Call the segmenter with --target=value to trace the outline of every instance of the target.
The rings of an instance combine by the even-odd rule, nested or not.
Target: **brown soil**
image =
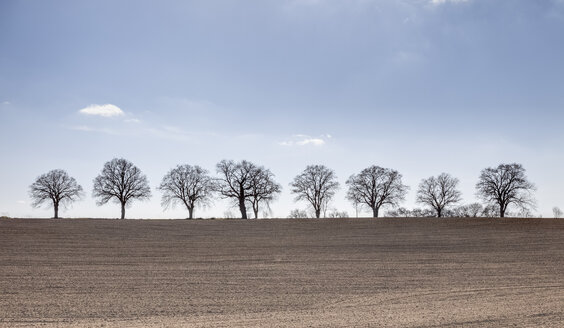
[[[0,327],[57,326],[151,327],[174,326],[205,327],[334,327],[366,326],[430,327],[463,325],[467,327],[496,326],[564,327],[564,220],[542,219],[338,219],[312,220],[94,220],[90,219],[54,220],[0,220]]]

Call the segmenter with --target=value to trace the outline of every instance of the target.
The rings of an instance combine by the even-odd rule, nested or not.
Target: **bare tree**
[[[247,219],[247,215],[246,200],[250,197],[251,183],[251,177],[256,167],[253,163],[244,160],[238,163],[231,160],[223,160],[216,165],[216,170],[221,176],[217,182],[217,192],[224,198],[229,198],[235,200],[238,204],[242,219]]]
[[[478,217],[483,210],[483,206],[478,203],[474,203],[470,204],[457,206],[446,210],[441,214],[445,217],[461,217],[459,218],[467,217],[465,218],[472,217]]]
[[[163,178],[161,183],[158,188],[163,193],[161,201],[162,206],[166,208],[170,206],[175,206],[177,202],[183,204],[187,209],[189,213],[189,219],[193,219],[193,213],[196,206],[209,204],[215,187],[213,179],[208,176],[208,171],[198,166],[183,165],[179,165],[170,170]]]
[[[465,217],[470,217],[468,207],[465,205],[461,205],[446,209],[442,212],[443,217],[458,217],[460,218]]]
[[[435,211],[433,210],[427,209],[415,208],[411,210],[401,207],[398,208],[393,210],[387,211],[386,215],[390,217],[430,217],[435,215]]]
[[[262,203],[270,212],[270,202],[275,199],[282,189],[281,185],[274,181],[274,174],[269,170],[262,167],[257,167],[252,173],[250,177],[250,188],[248,201],[250,202],[256,220],[258,217],[259,209]]]
[[[495,205],[491,204],[489,204],[484,207],[481,213],[481,216],[485,217],[490,218],[496,217],[498,210]]]
[[[476,186],[478,196],[487,202],[498,205],[500,217],[504,217],[507,209],[509,205],[513,204],[522,209],[526,209],[530,207],[534,207],[534,200],[531,194],[536,188],[532,183],[528,181],[525,175],[525,170],[521,164],[512,163],[514,164],[501,164],[495,168],[487,168],[482,171],[478,182]]]
[[[327,215],[328,218],[349,218],[349,214],[345,211],[339,211],[338,209],[334,208],[332,209],[331,209]]]
[[[554,218],[560,218],[562,215],[562,210],[558,207],[553,207],[553,210]]]
[[[435,214],[433,210],[429,209],[414,208],[413,210],[409,211],[408,211],[407,215],[413,217],[431,217]]]
[[[279,193],[281,188],[273,179],[274,175],[269,170],[244,160],[238,163],[231,160],[223,160],[215,166],[221,177],[217,181],[217,192],[224,198],[229,198],[234,200],[237,204],[241,213],[242,219],[247,219],[247,208],[246,203],[250,203],[257,218],[258,212],[261,203],[267,203],[273,199]]]
[[[483,211],[483,207],[481,204],[477,203],[473,203],[471,204],[458,206],[451,209],[447,210],[443,214],[443,216],[458,217],[477,217]]]
[[[402,176],[397,171],[377,166],[372,166],[363,170],[358,174],[353,175],[345,182],[349,187],[347,197],[353,204],[360,203],[364,204],[371,208],[373,212],[373,217],[378,217],[380,207],[387,205],[393,207],[399,206],[399,203],[404,200],[408,187],[402,183]]]
[[[427,179],[423,179],[420,184],[417,194],[417,202],[431,207],[435,210],[437,217],[442,217],[444,208],[457,203],[461,200],[461,193],[457,189],[457,187],[459,180],[445,173],[441,173],[438,177],[431,177]]]
[[[150,188],[146,176],[134,164],[122,158],[115,158],[110,161],[105,163],[101,173],[94,180],[93,197],[98,199],[97,204],[100,206],[105,204],[112,199],[121,204],[121,219],[125,219],[125,208],[133,199],[144,200],[150,199],[151,195]]]
[[[467,206],[468,208],[468,213],[470,217],[478,217],[483,211],[483,206],[479,203],[472,203]]]
[[[308,218],[308,214],[306,210],[295,209],[293,210],[292,210],[288,216],[288,218]]]
[[[330,199],[334,196],[336,191],[339,187],[334,171],[323,165],[309,165],[300,175],[296,176],[290,185],[292,188],[291,192],[296,194],[296,201],[305,200],[309,202],[314,209],[316,218],[319,218],[322,210],[326,206]]]
[[[30,187],[29,194],[33,201],[31,206],[38,207],[47,202],[51,202],[54,210],[54,218],[57,219],[59,208],[62,204],[63,207],[83,197],[83,190],[73,177],[70,177],[66,171],[59,169],[49,171],[49,172],[38,177],[34,183]]]

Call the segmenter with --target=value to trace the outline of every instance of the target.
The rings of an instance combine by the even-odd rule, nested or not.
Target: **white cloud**
[[[108,104],[100,105],[94,104],[82,109],[79,111],[81,114],[88,115],[96,115],[104,117],[122,116],[125,115],[123,111],[118,107],[112,104]]]
[[[328,134],[317,137],[312,137],[308,135],[298,134],[294,135],[288,140],[277,143],[282,146],[305,146],[309,145],[316,146],[321,146],[326,144],[326,139],[330,139],[331,135]]]
[[[138,119],[133,118],[129,119],[124,120],[124,122],[129,123],[140,123],[142,122]]]
[[[24,204],[27,203],[23,200],[18,200],[17,203],[20,204]]]
[[[320,146],[326,143],[325,142],[323,139],[317,138],[308,138],[310,139],[306,139],[296,142],[296,144],[301,146],[311,144],[311,145]]]

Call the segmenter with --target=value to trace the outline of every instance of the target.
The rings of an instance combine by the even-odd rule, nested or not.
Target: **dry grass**
[[[26,220],[2,219],[0,225],[0,327],[79,326],[159,327],[163,326],[218,327],[288,327],[378,326],[425,327],[463,325],[468,327],[489,326],[531,326],[564,327],[564,220],[539,219],[351,219],[301,220],[197,220]]]

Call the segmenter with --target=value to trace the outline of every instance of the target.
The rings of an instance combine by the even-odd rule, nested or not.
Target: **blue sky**
[[[524,164],[529,177],[537,186],[538,213],[549,217],[553,206],[564,208],[562,163],[564,159],[564,1],[486,0],[393,0],[196,1],[5,1],[0,2],[0,181],[0,214],[15,216],[51,216],[50,208],[31,209],[27,191],[36,176],[58,167],[67,170],[85,188],[86,198],[61,214],[74,217],[117,217],[120,208],[113,204],[97,207],[90,195],[93,180],[105,162],[115,157],[126,157],[146,173],[153,189],[169,169],[180,163],[200,165],[215,175],[215,164],[222,159],[246,159],[270,168],[284,188],[279,200],[272,205],[273,215],[285,217],[292,208],[305,208],[305,203],[294,203],[287,184],[308,164],[324,164],[334,169],[342,186],[332,207],[355,213],[344,197],[346,178],[366,167],[376,165],[398,169],[411,189],[403,206],[415,207],[415,191],[420,179],[446,171],[461,180],[460,187],[466,204],[475,201],[474,186],[482,168],[515,161]],[[183,208],[162,212],[159,192],[154,189],[152,201],[132,204],[127,217],[186,217]],[[222,216],[230,206],[218,200],[212,208],[197,211],[196,216]],[[114,116],[86,114],[80,110],[88,108],[118,108]]]

